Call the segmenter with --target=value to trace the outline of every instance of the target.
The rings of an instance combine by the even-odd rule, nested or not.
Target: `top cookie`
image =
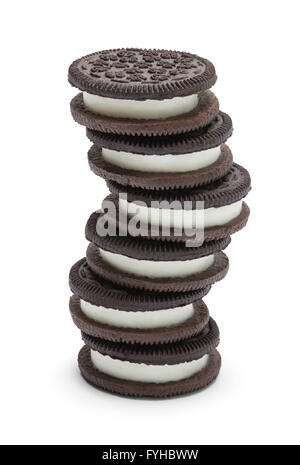
[[[69,69],[68,79],[71,84],[83,91],[105,97],[138,100],[152,99],[159,100],[194,94],[210,88],[215,83],[217,78],[213,64],[205,59],[193,54],[175,51],[127,48],[123,49],[105,50],[88,55],[73,62]]]

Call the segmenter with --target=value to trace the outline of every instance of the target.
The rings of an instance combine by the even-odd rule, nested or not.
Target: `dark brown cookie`
[[[125,395],[160,397],[165,397],[194,391],[208,385],[217,375],[220,368],[220,357],[215,348],[219,342],[219,331],[215,322],[211,318],[201,332],[190,338],[184,340],[166,344],[147,345],[116,343],[93,337],[82,332],[83,339],[86,345],[79,354],[79,367],[84,377],[89,381],[98,386],[110,391]],[[91,360],[89,348],[105,356],[109,356],[114,360],[124,361],[137,364],[148,365],[176,365],[197,360],[208,354],[208,359],[206,365],[194,375],[178,381],[156,383],[152,382],[130,381],[108,375],[95,368]]]
[[[251,188],[251,180],[248,171],[234,162],[228,173],[222,178],[205,186],[201,186],[183,190],[182,189],[161,191],[140,189],[127,186],[126,187],[111,181],[107,181],[107,185],[112,194],[118,195],[123,193],[127,193],[127,198],[129,202],[136,201],[141,201],[150,206],[153,201],[159,202],[164,201],[172,202],[177,201],[183,205],[183,202],[190,202],[190,209],[195,208],[197,201],[204,201],[204,208],[214,207],[218,207],[231,204],[240,200],[247,195]]]
[[[163,383],[145,383],[125,380],[113,377],[101,372],[94,367],[91,361],[89,346],[84,346],[80,351],[78,357],[78,363],[81,373],[85,380],[97,387],[109,392],[129,397],[140,397],[167,398],[197,391],[207,386],[215,380],[220,370],[221,364],[221,358],[219,353],[215,348],[210,352],[208,362],[205,368],[198,373],[188,378],[183,379],[179,381]]]
[[[199,240],[197,231],[186,229],[183,231],[179,231],[175,228],[170,228],[169,234],[165,234],[160,226],[153,231],[149,224],[141,223],[138,235],[133,237],[141,237],[153,240],[173,242],[191,242],[196,239],[197,244]],[[247,204],[243,201],[241,213],[237,217],[223,225],[215,226],[209,228],[205,228],[203,236],[203,241],[211,241],[225,238],[239,231],[246,226],[250,214],[250,210]],[[115,211],[116,213],[108,211],[107,214],[107,222],[114,228],[115,226],[117,235],[125,236],[124,235],[125,230],[130,235],[130,227],[129,229],[130,218],[126,217],[120,221],[118,198],[113,195],[109,195],[104,200],[104,202],[112,202],[115,206]]]
[[[73,117],[76,122],[90,129],[102,132],[135,136],[165,136],[173,134],[181,134],[196,130],[206,126],[215,118],[219,110],[219,104],[215,95],[211,91],[206,91],[199,94],[199,98],[197,106],[190,112],[171,117],[164,119],[139,119],[117,118],[96,114],[86,108],[83,101],[83,94],[81,93],[74,97],[70,104],[71,112]]]
[[[82,332],[82,338],[85,344],[94,350],[100,353],[122,361],[127,361],[133,363],[141,363],[147,365],[172,365],[187,362],[198,359],[207,354],[219,344],[219,330],[215,321],[210,317],[208,322],[201,332],[187,339],[167,344],[146,345],[136,344],[128,344],[108,341],[100,338],[97,338]]]
[[[224,277],[228,269],[228,258],[223,254],[217,253],[226,248],[230,242],[230,236],[216,241],[204,242],[201,246],[195,247],[186,247],[184,243],[173,243],[154,241],[142,238],[136,238],[128,236],[123,237],[117,236],[100,236],[97,232],[97,223],[106,217],[100,212],[94,212],[89,219],[86,226],[86,236],[89,241],[93,243],[88,247],[87,254],[87,261],[92,270],[104,278],[122,286],[162,292],[176,292],[192,290],[210,285]],[[199,273],[177,278],[150,278],[146,276],[139,276],[124,272],[108,264],[100,255],[98,247],[106,251],[139,260],[143,260],[161,262],[186,261],[195,259],[209,255],[215,254],[215,262],[206,270]]]
[[[211,182],[225,175],[229,170],[232,164],[232,156],[230,150],[227,146],[222,145],[222,152],[218,160],[211,165],[198,170],[189,172],[173,173],[144,172],[125,169],[109,163],[105,161],[102,155],[102,148],[133,153],[140,155],[164,155],[168,154],[179,155],[206,150],[223,144],[232,133],[232,122],[229,116],[223,112],[219,112],[216,118],[206,127],[187,134],[165,137],[140,137],[124,136],[102,133],[87,129],[87,136],[98,148],[92,147],[89,152],[89,164],[94,173],[119,184],[148,189],[169,189],[186,188]]]
[[[113,181],[125,186],[137,187],[137,188],[158,190],[162,189],[181,189],[207,184],[216,180],[227,174],[232,165],[233,159],[232,154],[228,146],[224,144],[221,147],[221,153],[218,159],[210,165],[200,169],[187,172],[169,173],[165,173],[130,170],[112,164],[104,160],[101,149],[94,144],[88,152],[88,159],[91,170],[97,175],[102,177],[108,181]]]
[[[233,133],[232,121],[229,115],[220,111],[214,119],[205,127],[189,133],[185,134],[156,137],[148,137],[138,136],[134,137],[130,136],[104,133],[87,129],[86,132],[88,138],[96,145],[101,148],[103,147],[109,149],[147,155],[161,155],[170,154],[174,155],[195,152],[205,150],[223,144]]]
[[[131,288],[143,289],[147,291],[166,292],[180,292],[196,290],[211,285],[224,278],[228,271],[229,265],[228,257],[222,252],[216,253],[214,257],[214,262],[206,270],[193,274],[181,277],[161,277],[157,278],[137,275],[127,273],[112,266],[103,259],[100,254],[98,249],[94,244],[90,244],[87,249],[86,256],[87,263],[94,272],[107,280],[109,280],[118,285]]]
[[[193,303],[194,311],[194,315],[182,323],[175,326],[150,328],[146,329],[120,327],[104,324],[89,318],[82,312],[80,304],[80,297],[73,295],[70,299],[70,310],[74,324],[85,333],[95,337],[104,339],[109,341],[136,344],[154,344],[169,343],[184,339],[189,338],[202,331],[208,322],[209,317],[209,313],[205,304],[201,299]]]
[[[208,89],[214,84],[217,78],[213,64],[204,58],[188,53],[175,51],[129,48],[125,49],[104,50],[87,55],[73,62],[69,69],[69,82],[74,86],[84,91],[101,96],[114,98],[139,100],[150,99],[163,99],[189,95]]]
[[[70,271],[69,280],[71,290],[81,298],[92,304],[125,311],[152,311],[177,307],[192,303],[200,299],[210,291],[210,286],[195,291],[179,293],[149,293],[131,289],[127,289],[117,286],[95,274],[89,267],[85,259],[82,259],[73,265]]]
[[[107,184],[112,194],[105,199],[103,205],[107,214],[108,224],[113,227],[115,225],[121,235],[132,233],[129,227],[131,219],[126,216],[126,209],[122,214],[120,219],[119,196],[125,197],[128,202],[139,203],[146,207],[163,208],[169,208],[165,205],[172,204],[172,209],[178,209],[191,210],[201,208],[204,204],[204,209],[214,207],[218,208],[235,203],[242,200],[247,194],[251,188],[251,180],[248,171],[244,168],[234,163],[226,176],[206,186],[200,186],[188,189],[166,190],[150,190],[134,188],[128,186],[124,186],[108,180]],[[198,231],[179,228],[170,227],[170,232],[163,232],[163,228],[159,225],[155,226],[148,224],[147,220],[140,219],[137,223],[139,230],[136,227],[133,234],[157,240],[176,241],[190,241],[199,236]],[[240,213],[232,219],[221,225],[209,227],[205,227],[204,234],[204,240],[208,241],[225,237],[234,233],[241,229],[246,225],[250,211],[247,205],[243,201]],[[107,204],[114,203],[114,208],[107,209]]]
[[[229,236],[218,240],[204,242],[201,246],[195,247],[186,247],[184,243],[167,243],[141,238],[136,238],[129,236],[102,236],[98,234],[97,226],[102,220],[105,221],[105,217],[104,213],[100,211],[95,211],[88,219],[85,230],[85,234],[88,241],[105,250],[110,252],[141,260],[169,261],[184,260],[190,260],[209,255],[223,250],[229,245],[231,240]]]

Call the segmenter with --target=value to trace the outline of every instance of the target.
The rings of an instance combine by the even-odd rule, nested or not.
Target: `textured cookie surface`
[[[115,342],[121,342],[135,344],[155,344],[168,343],[189,338],[202,331],[207,324],[209,319],[209,313],[207,307],[203,301],[199,300],[193,303],[194,313],[191,317],[179,324],[170,326],[143,329],[139,328],[117,327],[106,324],[90,319],[82,312],[80,304],[80,297],[73,295],[70,299],[69,307],[73,321],[77,327],[85,333],[95,337]]]
[[[158,294],[135,290],[126,289],[116,285],[96,275],[89,267],[85,259],[81,259],[71,267],[69,278],[70,287],[73,293],[77,295],[81,298],[95,305],[100,305],[108,308],[119,309],[125,311],[152,311],[177,307],[189,304],[200,299],[210,291],[210,286],[195,291],[179,293],[160,293]]]
[[[234,162],[229,172],[222,178],[208,185],[183,190],[167,190],[161,191],[140,189],[127,186],[123,186],[117,183],[111,181],[107,181],[108,188],[114,194],[118,195],[126,192],[128,201],[134,201],[138,200],[144,202],[150,207],[152,201],[156,201],[160,202],[165,200],[169,202],[177,201],[182,202],[190,202],[190,208],[195,208],[197,201],[204,201],[204,208],[224,206],[235,202],[245,197],[251,188],[251,180],[248,171]]]
[[[111,117],[93,113],[85,107],[83,100],[83,94],[81,93],[76,96],[71,100],[70,107],[73,118],[78,123],[92,130],[109,133],[133,136],[163,136],[187,133],[206,126],[216,117],[219,111],[219,102],[215,95],[210,91],[205,91],[198,94],[198,104],[194,109],[187,113],[181,114],[163,119],[139,119],[119,118]]]
[[[155,232],[149,223],[141,223],[140,226],[139,231],[135,231],[135,237],[141,237],[153,240],[176,242],[191,242],[196,241],[196,246],[199,242],[199,237],[195,229],[186,229],[179,231],[175,228],[171,227],[167,235],[161,226],[155,228]],[[250,214],[250,210],[248,206],[245,202],[242,202],[242,208],[240,214],[235,218],[225,224],[206,228],[204,230],[203,241],[211,241],[225,238],[237,232],[246,226]],[[114,206],[113,212],[107,212],[107,222],[114,228],[116,228],[117,235],[124,236],[125,231],[130,234],[130,217],[126,216],[120,220],[118,198],[116,195],[109,195],[104,200],[104,202],[112,202]],[[200,238],[202,236],[203,231],[200,231]]]
[[[202,331],[191,338],[167,344],[146,345],[134,344],[129,344],[113,342],[98,338],[82,333],[83,342],[90,348],[99,352],[103,355],[107,355],[116,359],[136,363],[143,363],[149,365],[177,364],[198,359],[207,354],[219,344],[219,330],[215,321],[210,317],[209,321]]]
[[[156,137],[157,138],[138,136],[134,137],[114,134],[102,133],[98,131],[86,129],[87,137],[94,143],[101,148],[103,147],[108,149],[148,155],[181,154],[205,150],[219,145],[225,142],[231,135],[233,130],[231,117],[223,112],[219,112],[212,122],[205,127],[189,133],[177,135]]]
[[[205,288],[224,278],[228,272],[229,264],[228,258],[223,252],[215,253],[213,264],[203,271],[185,276],[175,277],[160,277],[158,278],[136,275],[118,269],[106,262],[101,256],[98,248],[93,244],[89,244],[86,254],[86,260],[91,269],[98,275],[117,284],[125,287],[141,289],[148,291],[163,292],[174,292],[176,293],[190,291]]]
[[[106,50],[93,53],[74,61],[69,68],[69,82],[74,86],[84,91],[106,97],[142,100],[147,99],[163,99],[188,95],[210,88],[216,82],[216,74],[213,64],[207,60],[196,55],[183,52],[164,50],[138,49],[123,49]]]
[[[91,362],[90,351],[89,346],[85,346],[79,351],[78,362],[79,368],[83,377],[87,381],[95,386],[105,390],[109,392],[125,396],[138,397],[167,398],[197,391],[207,386],[215,380],[218,375],[221,365],[221,356],[215,348],[210,352],[208,362],[205,368],[193,376],[176,382],[158,383],[145,383],[125,380],[113,377],[105,374],[96,369]]]
[[[171,173],[164,173],[145,171],[144,172],[122,168],[105,161],[102,155],[102,149],[93,144],[88,153],[88,160],[90,168],[96,175],[101,176],[106,180],[116,182],[122,185],[127,186],[154,190],[177,189],[183,189],[201,185],[205,185],[219,179],[228,173],[232,165],[233,158],[229,147],[224,144],[221,147],[221,151],[220,155],[216,161],[210,165],[200,169],[187,172]]]
[[[146,260],[165,261],[190,260],[216,253],[224,249],[229,245],[231,240],[229,236],[221,239],[207,242],[198,247],[187,247],[182,243],[169,243],[154,241],[143,238],[136,238],[129,236],[102,236],[97,233],[97,223],[105,219],[103,212],[93,212],[86,225],[85,231],[86,239],[99,247],[110,252],[123,255],[141,260]]]

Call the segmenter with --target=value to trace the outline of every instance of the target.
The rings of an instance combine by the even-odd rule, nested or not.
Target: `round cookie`
[[[119,285],[158,292],[176,292],[189,291],[208,286],[223,278],[227,273],[229,264],[227,256],[220,251],[227,247],[230,242],[230,237],[205,243],[197,247],[187,247],[182,243],[170,243],[154,241],[142,238],[112,236],[102,236],[98,234],[98,225],[104,217],[103,213],[95,212],[90,217],[86,226],[86,237],[91,243],[88,247],[86,257],[89,266],[98,275]]]
[[[201,331],[207,323],[209,318],[209,313],[207,307],[203,301],[199,300],[193,303],[193,314],[185,320],[175,325],[156,326],[151,328],[140,328],[117,326],[93,320],[84,313],[81,307],[79,296],[73,295],[70,299],[69,308],[74,324],[85,333],[95,337],[115,342],[121,342],[133,344],[154,344],[169,343],[191,337]],[[114,311],[112,308],[110,312]]]
[[[86,256],[87,262],[91,269],[97,274],[121,286],[132,288],[142,289],[147,291],[164,292],[182,292],[195,290],[209,286],[223,279],[227,274],[229,266],[229,262],[228,258],[223,252],[215,253],[213,263],[202,271],[193,273],[182,277],[156,277],[141,275],[136,275],[119,269],[103,259],[99,252],[99,249],[92,244],[90,244],[87,249]]]
[[[70,107],[73,118],[77,123],[84,126],[89,129],[108,133],[129,135],[132,136],[163,136],[187,133],[206,126],[215,118],[219,110],[219,102],[215,95],[210,91],[206,91],[198,95],[198,101],[197,106],[187,113],[182,114],[164,119],[141,119],[117,118],[94,113],[85,107],[82,93],[78,94],[71,100]]]
[[[193,291],[176,293],[172,292],[157,293],[140,291],[131,289],[126,289],[116,285],[102,278],[94,273],[88,265],[84,257],[72,266],[69,276],[69,283],[72,292],[81,298],[95,305],[101,305],[108,308],[113,308],[124,311],[137,312],[152,311],[179,307],[187,305],[200,299],[208,293],[210,286]]]
[[[82,90],[99,96],[123,99],[142,100],[149,99],[160,100],[189,95],[208,89],[213,86],[217,78],[213,64],[206,59],[189,53],[175,51],[128,48],[122,49],[105,50],[93,53],[76,60],[70,65],[68,77],[70,84]]]
[[[130,344],[108,341],[104,339],[94,337],[82,332],[82,338],[85,344],[94,350],[108,356],[133,363],[142,363],[148,365],[175,365],[181,363],[185,363],[199,358],[208,353],[219,344],[219,330],[215,321],[210,316],[209,320],[200,333],[197,334],[190,338],[168,344],[150,345]]]
[[[90,167],[93,172],[107,180],[114,181],[122,185],[147,189],[168,189],[187,188],[212,182],[227,174],[233,161],[230,149],[224,143],[232,133],[232,122],[229,116],[224,113],[220,112],[217,116],[206,128],[184,135],[179,135],[171,137],[159,137],[155,138],[122,136],[102,133],[95,131],[87,130],[87,136],[94,144],[89,151],[88,158]]]
[[[162,50],[130,49],[115,49],[102,51],[91,54],[74,61],[69,68],[69,82],[84,92],[74,98],[71,103],[71,111],[75,121],[97,131],[120,134],[154,136],[185,133],[206,126],[216,115],[218,111],[218,100],[211,92],[207,91],[216,81],[216,75],[214,67],[209,61],[196,55],[183,52]]]
[[[106,182],[112,194],[105,199],[103,204],[109,224],[118,228],[119,234],[124,235],[126,230],[131,235],[130,223],[134,222],[138,226],[134,230],[134,234],[154,239],[173,241],[189,241],[198,236],[198,230],[205,241],[219,239],[230,235],[239,230],[246,225],[250,211],[248,207],[242,200],[247,194],[251,188],[251,180],[248,171],[242,167],[234,163],[227,175],[211,184],[183,190],[168,190],[160,191],[140,189],[121,185],[111,181]],[[204,231],[195,226],[198,217],[200,225],[204,226]]]
[[[188,378],[183,379],[179,381],[162,383],[144,383],[125,380],[108,375],[95,368],[91,360],[90,350],[87,346],[83,346],[78,355],[78,362],[79,368],[84,379],[93,385],[110,393],[122,395],[128,397],[140,397],[163,398],[167,398],[181,395],[198,391],[204,388],[213,382],[218,376],[221,366],[221,357],[218,351],[214,348],[209,354],[209,358],[206,367],[197,374]]]
[[[152,201],[166,201],[171,202],[175,201],[184,202],[191,202],[192,206],[188,209],[195,208],[197,201],[203,201],[205,209],[212,207],[221,207],[232,203],[238,201],[247,195],[251,187],[251,180],[248,171],[237,163],[233,163],[229,173],[221,179],[207,185],[183,190],[175,190],[160,192],[135,188],[125,187],[109,180],[107,185],[112,194],[119,194],[126,193],[129,202],[140,201],[150,206]]]
[[[83,339],[86,345],[80,351],[78,360],[80,370],[85,379],[95,385],[111,392],[129,396],[167,397],[194,391],[202,388],[214,380],[218,374],[222,360],[215,348],[219,342],[219,332],[216,323],[211,318],[201,332],[191,338],[169,344],[163,344],[148,346],[137,344],[114,343],[82,334]]]
[[[188,188],[198,185],[204,185],[214,181],[226,175],[230,169],[233,161],[232,153],[227,145],[224,144],[220,147],[217,159],[207,166],[199,169],[186,172],[164,173],[147,171],[147,172],[128,169],[113,164],[103,158],[103,151],[94,144],[88,152],[88,160],[90,168],[96,175],[100,176],[109,181],[114,181],[125,186],[137,187],[145,189],[169,189]],[[180,164],[184,164],[184,160],[180,160]],[[191,162],[195,161],[194,156]],[[214,152],[211,156],[215,157]],[[148,163],[153,162],[150,159]],[[112,155],[116,156],[117,152]]]
[[[190,304],[200,299],[209,292],[211,286],[193,291],[177,293],[153,293],[124,288],[117,286],[95,274],[88,265],[85,257],[74,264],[70,271],[69,278],[69,282],[72,292],[91,304],[130,312],[144,312],[175,308]]]
[[[145,155],[154,155],[152,154],[163,155],[169,154],[178,155],[197,151],[201,151],[223,144],[233,133],[232,121],[229,115],[223,112],[219,111],[215,118],[205,127],[192,132],[188,134],[172,135],[173,136],[148,137],[138,136],[134,137],[130,136],[104,133],[87,129],[86,132],[87,137],[97,146],[101,148],[104,147],[113,150],[119,150],[127,152],[132,152]]]
[[[148,344],[166,343],[187,338],[201,331],[207,322],[209,317],[208,310],[201,298],[209,292],[210,286],[196,291],[179,293],[149,293],[131,289],[122,288],[111,283],[94,274],[83,258],[70,269],[70,286],[75,295],[70,298],[70,311],[75,325],[87,334],[116,342]]]
[[[225,237],[215,241],[204,242],[201,246],[195,247],[187,247],[182,243],[171,243],[167,244],[161,241],[157,242],[144,238],[135,238],[131,236],[119,236],[99,235],[98,225],[105,219],[105,214],[101,211],[95,211],[90,216],[86,224],[85,231],[85,235],[86,239],[98,247],[113,253],[124,255],[139,260],[152,260],[160,262],[167,261],[176,261],[180,260],[185,261],[191,260],[224,250],[231,242],[230,236]]]

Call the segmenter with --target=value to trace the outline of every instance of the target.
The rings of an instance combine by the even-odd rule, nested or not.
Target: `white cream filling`
[[[165,154],[167,155],[141,155],[133,153],[102,148],[102,155],[104,160],[109,163],[126,169],[147,172],[176,173],[194,171],[208,166],[214,163],[219,158],[221,151],[220,146],[201,151],[179,155]]]
[[[215,207],[199,210],[170,209],[160,208],[155,208],[139,205],[121,198],[119,198],[119,205],[123,212],[129,216],[138,219],[143,223],[156,226],[160,225],[166,228],[173,227],[181,229],[190,228],[198,228],[202,227],[207,228],[225,224],[235,218],[241,213],[242,207],[242,199],[234,203],[220,207]]]
[[[213,254],[195,259],[182,261],[165,261],[143,260],[136,259],[115,253],[112,253],[100,248],[98,249],[103,260],[113,267],[124,272],[139,276],[145,276],[151,278],[183,277],[204,271],[212,265],[214,261],[214,256]]]
[[[108,375],[118,378],[134,381],[154,383],[164,383],[174,381],[178,381],[190,377],[204,369],[207,364],[209,356],[208,353],[199,359],[173,365],[148,365],[141,363],[134,363],[113,358],[107,355],[103,355],[96,351],[91,349],[91,359],[95,368]]]
[[[120,99],[104,97],[84,92],[83,93],[83,99],[85,107],[93,113],[118,118],[147,119],[162,119],[189,112],[197,106],[198,102],[198,96],[197,94],[181,97],[175,97],[170,99],[158,100],[152,100],[148,99],[142,101],[138,100]]]
[[[175,326],[180,324],[193,316],[194,312],[193,304],[167,309],[152,311],[136,311],[123,311],[94,305],[81,299],[80,302],[80,306],[83,313],[89,318],[95,321],[112,326],[127,328],[147,329],[165,327]]]

